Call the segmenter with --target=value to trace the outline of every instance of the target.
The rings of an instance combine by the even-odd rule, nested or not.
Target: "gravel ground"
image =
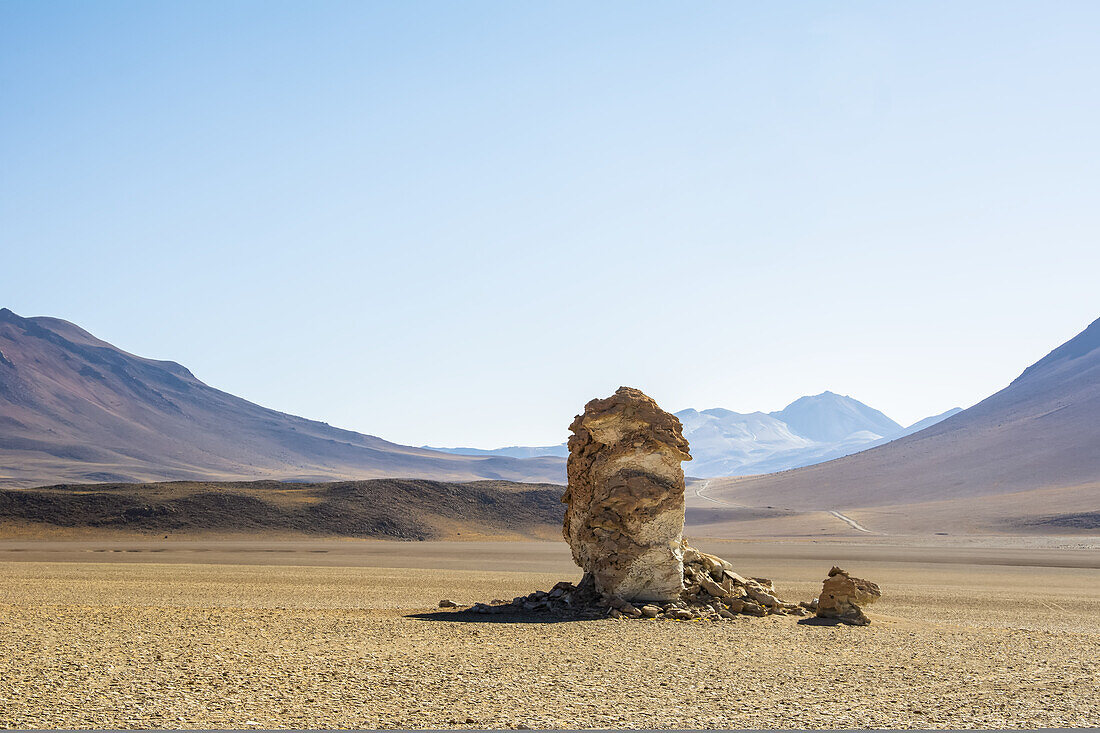
[[[0,726],[37,728],[438,727],[852,728],[1085,727],[1100,725],[1100,570],[867,561],[848,568],[881,584],[885,598],[869,610],[874,623],[868,628],[807,626],[792,618],[741,619],[725,623],[605,620],[546,623],[503,617],[477,617],[433,608],[443,596],[462,602],[506,598],[577,577],[553,573],[277,565],[0,562]],[[776,560],[746,570],[771,572],[784,598],[811,598],[825,574],[820,561]]]

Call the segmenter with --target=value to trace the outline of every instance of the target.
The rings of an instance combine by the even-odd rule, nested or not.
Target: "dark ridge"
[[[89,472],[82,475],[82,478],[90,482],[94,482],[127,483],[132,482],[132,477],[109,472]]]
[[[1032,527],[1089,530],[1100,529],[1100,512],[1082,512],[1056,515],[1020,521],[1016,526],[1025,527]]]
[[[13,520],[64,527],[95,527],[154,532],[250,532],[282,531],[334,536],[416,540],[439,536],[440,523],[500,532],[529,534],[533,531],[556,531],[563,518],[562,486],[486,481],[463,484],[421,480],[381,479],[365,481],[314,484],[269,482],[194,482],[70,484],[32,489],[0,490],[0,520]]]

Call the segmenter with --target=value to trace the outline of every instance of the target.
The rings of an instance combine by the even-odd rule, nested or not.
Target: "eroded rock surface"
[[[684,582],[682,541],[685,485],[681,462],[690,459],[688,442],[683,438],[680,421],[639,390],[623,386],[611,398],[591,400],[570,427],[567,490],[562,500],[567,506],[562,533],[572,549],[574,561],[591,577],[596,593],[629,601],[674,601],[680,597]]]
[[[876,583],[850,576],[846,571],[834,566],[830,571],[824,583],[816,608],[816,616],[823,618],[833,618],[852,625],[870,625],[870,619],[862,612],[862,607],[875,602],[882,595]]]

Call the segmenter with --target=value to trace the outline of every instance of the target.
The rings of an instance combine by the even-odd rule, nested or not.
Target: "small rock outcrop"
[[[829,618],[853,625],[865,626],[872,622],[863,612],[862,607],[873,603],[881,597],[880,590],[876,583],[850,576],[846,571],[834,566],[829,572],[816,605],[816,615],[821,618]]]
[[[680,462],[691,459],[680,421],[639,390],[622,386],[609,398],[591,400],[572,424],[567,467],[568,487],[562,499],[567,505],[562,533],[572,550],[573,558],[591,579],[596,593],[629,601],[673,601],[679,598],[684,582],[682,540],[685,511],[684,498],[685,484]]]

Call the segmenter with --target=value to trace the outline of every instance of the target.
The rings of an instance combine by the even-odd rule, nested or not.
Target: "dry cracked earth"
[[[144,542],[0,541],[0,727],[43,728],[279,728],[609,728],[1087,727],[1100,725],[1100,576],[1095,549],[1035,552],[1026,565],[1016,553],[889,549],[698,544],[752,574],[773,577],[783,597],[808,601],[819,588],[832,556],[846,556],[845,567],[882,585],[883,600],[869,609],[871,627],[813,626],[785,616],[718,622],[611,620],[541,622],[535,617],[476,616],[434,608],[441,597],[464,603],[511,597],[578,577],[563,543]]]

